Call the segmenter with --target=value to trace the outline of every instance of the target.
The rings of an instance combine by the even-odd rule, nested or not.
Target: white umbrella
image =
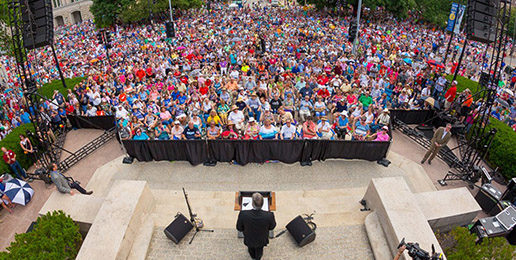
[[[34,194],[34,191],[28,183],[19,179],[14,179],[9,181],[5,184],[5,188],[4,193],[10,198],[12,202],[21,205],[26,205],[31,199]]]

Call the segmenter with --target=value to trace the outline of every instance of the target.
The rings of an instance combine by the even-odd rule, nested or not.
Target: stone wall
[[[53,10],[54,22],[54,26],[75,24],[81,20],[84,21],[89,19],[93,19],[93,16],[90,11],[90,7],[93,3],[92,0],[75,0],[75,2],[71,2],[71,0],[61,0],[61,6],[57,7],[54,6],[54,2],[52,3],[54,7]]]

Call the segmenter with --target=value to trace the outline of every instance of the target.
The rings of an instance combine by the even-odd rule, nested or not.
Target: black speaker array
[[[495,40],[496,32],[496,19],[498,11],[499,5],[500,0],[468,0],[467,11],[466,34],[468,39],[486,43],[490,43]]]
[[[23,28],[23,43],[25,48],[29,50],[53,44],[54,33],[53,26],[53,16],[51,0],[20,0],[20,5],[22,14]]]

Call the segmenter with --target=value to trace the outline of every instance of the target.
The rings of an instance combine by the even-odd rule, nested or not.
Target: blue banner
[[[447,24],[446,30],[451,32],[452,31],[457,17],[457,13],[458,7],[459,5],[456,3],[452,3],[452,6],[450,12],[449,18]]]

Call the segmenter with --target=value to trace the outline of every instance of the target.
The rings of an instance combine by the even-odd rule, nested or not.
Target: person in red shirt
[[[457,81],[453,81],[450,87],[445,94],[445,104],[444,106],[446,110],[448,110],[453,102],[456,96],[457,90]]]
[[[27,176],[25,170],[24,170],[16,159],[16,155],[12,150],[8,150],[4,147],[1,148],[1,149],[3,153],[3,158],[5,162],[9,165],[11,169],[18,179],[23,179],[27,178]]]
[[[142,80],[145,76],[146,75],[144,70],[143,69],[139,69],[136,73],[136,75],[139,79],[140,83]]]

